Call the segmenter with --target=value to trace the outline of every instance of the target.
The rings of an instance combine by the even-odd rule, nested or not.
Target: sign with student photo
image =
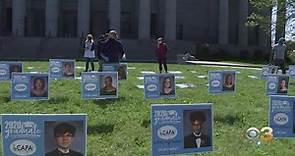
[[[295,121],[294,119],[295,109],[294,105],[295,101],[295,97],[293,96],[270,96],[269,113],[269,126],[273,129],[273,133],[274,137],[280,138],[281,137],[295,137]]]
[[[83,72],[81,75],[81,83],[82,99],[101,99],[114,98],[118,98],[118,77],[117,72]]]
[[[49,87],[48,74],[38,73],[14,73],[12,74],[11,93],[11,99],[14,100],[48,100],[49,96]]]
[[[2,114],[1,116],[2,146],[3,156],[57,156],[61,155],[78,156],[87,156],[86,148],[87,140],[86,142],[87,132],[87,114]]]
[[[288,76],[284,75],[268,75],[267,80],[267,87],[266,89],[267,95],[286,95],[288,94],[289,78]]]
[[[184,154],[206,152],[213,151],[213,125],[212,104],[155,104],[151,106],[151,118],[152,140],[152,156],[165,155]]]
[[[209,71],[209,89],[209,93],[234,93],[236,90],[236,71]]]
[[[176,97],[175,76],[174,74],[145,74],[144,77],[144,94],[145,98],[174,98]]]
[[[0,81],[12,80],[11,79],[12,72],[13,73],[21,73],[23,70],[23,63],[19,62],[4,61],[0,61]]]
[[[50,79],[74,79],[75,77],[75,60],[61,59],[50,59],[49,62],[49,73]]]
[[[127,79],[128,71],[127,63],[113,64],[105,63],[107,64],[103,64],[102,66],[102,70],[105,71],[112,71],[110,72],[114,71],[118,72],[118,80],[125,80]]]

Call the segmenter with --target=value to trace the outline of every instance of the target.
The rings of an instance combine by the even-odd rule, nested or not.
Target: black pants
[[[102,71],[103,70],[102,67],[105,62],[103,59],[98,59],[98,64],[99,66],[98,71]]]
[[[95,58],[86,58],[86,67],[85,71],[87,72],[89,68],[89,62],[90,62],[92,70],[90,71],[94,71],[94,61],[93,63],[94,59]]]
[[[285,62],[284,59],[274,59],[273,63],[274,65],[280,67],[278,68],[282,70],[282,74],[286,74]]]
[[[167,70],[166,58],[162,58],[164,59],[158,59],[159,66],[159,70],[161,74],[162,72],[162,64],[164,67],[164,69],[167,74],[167,72],[168,68]]]

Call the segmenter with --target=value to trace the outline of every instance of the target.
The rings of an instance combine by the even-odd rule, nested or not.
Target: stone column
[[[239,44],[240,46],[244,46],[244,47],[248,46],[248,29],[246,25],[248,14],[248,0],[239,0]]]
[[[0,21],[2,21],[0,25],[0,37],[2,35],[3,29],[5,22],[4,24],[4,20],[3,16],[4,18],[3,12],[4,14],[4,0],[0,0]]]
[[[139,3],[139,22],[138,38],[141,39],[146,39],[150,38],[150,33],[151,15],[151,0],[140,0]]]
[[[110,29],[114,29],[116,30],[119,35],[120,33],[120,28],[121,20],[120,22],[121,14],[121,0],[109,0],[109,27]]]
[[[176,7],[177,1],[175,0],[165,0],[165,39],[172,40],[176,40],[176,11],[177,11]]]
[[[90,24],[90,0],[78,0],[78,15],[77,36],[80,37],[83,35],[85,36],[88,32],[89,34]]]
[[[58,19],[59,5],[59,1],[57,0],[46,0],[46,11],[45,16],[46,20],[45,31],[45,35],[48,37],[55,37],[57,36],[58,28]]]
[[[25,28],[25,23],[26,5],[26,0],[13,0],[12,3],[12,31],[14,35],[19,36],[24,36]]]
[[[218,43],[222,45],[227,45],[229,42],[229,0],[219,0],[219,32]]]

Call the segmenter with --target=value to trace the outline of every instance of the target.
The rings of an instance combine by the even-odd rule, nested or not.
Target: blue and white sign
[[[209,74],[209,93],[220,93],[235,92],[236,88],[236,71],[210,71]]]
[[[285,75],[269,75],[267,78],[267,90],[266,88],[267,95],[287,95],[288,91],[289,81],[289,77]]]
[[[144,92],[145,98],[174,98],[176,97],[175,76],[174,74],[148,74],[144,75]]]
[[[65,114],[61,115],[55,114],[51,115],[47,114],[34,115],[22,114],[4,114],[0,116],[2,117],[1,124],[3,152],[3,156],[53,156],[62,155],[62,152],[57,148],[62,146],[64,151],[68,151],[68,155],[83,156],[87,155],[86,151],[87,123],[87,114],[75,114],[67,115]]]
[[[269,126],[273,129],[273,133],[274,137],[295,137],[295,122],[294,117],[295,109],[294,105],[295,101],[295,97],[293,96],[270,96],[269,122]]]
[[[127,79],[128,71],[127,63],[121,63],[119,64],[103,64],[102,69],[104,71],[114,71],[118,72],[118,80],[125,80]]]
[[[48,100],[49,96],[49,87],[48,74],[36,73],[14,73],[12,74],[11,93],[11,99],[16,100]]]
[[[75,77],[75,60],[59,59],[50,59],[49,62],[49,73],[50,79],[63,79],[61,78],[70,79],[74,79]]]
[[[269,75],[273,75],[277,73],[278,71],[278,66],[263,66],[261,72],[261,79],[266,80],[267,80],[267,76]]]
[[[289,73],[290,78],[294,79],[295,77],[295,65],[289,65],[289,71],[288,69]]]
[[[118,77],[117,72],[83,72],[81,75],[81,82],[82,98],[85,99],[101,99],[114,98],[118,98]]]
[[[212,104],[166,104],[152,105],[151,108],[152,109],[151,113],[152,145],[152,156],[165,155],[181,154],[192,153],[207,152],[213,150],[213,142],[212,137],[213,129]]]
[[[19,62],[2,61],[0,61],[0,81],[12,80],[11,79],[11,75],[13,72],[16,73],[21,73],[23,70],[23,63]]]

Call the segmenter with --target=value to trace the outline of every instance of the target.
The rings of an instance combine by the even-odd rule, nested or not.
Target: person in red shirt
[[[155,51],[156,55],[159,65],[159,70],[161,74],[162,72],[162,64],[164,67],[164,69],[167,74],[168,67],[167,69],[166,59],[167,61],[167,55],[166,57],[168,49],[166,44],[163,40],[163,37],[162,39],[161,37],[157,39],[157,43]]]

